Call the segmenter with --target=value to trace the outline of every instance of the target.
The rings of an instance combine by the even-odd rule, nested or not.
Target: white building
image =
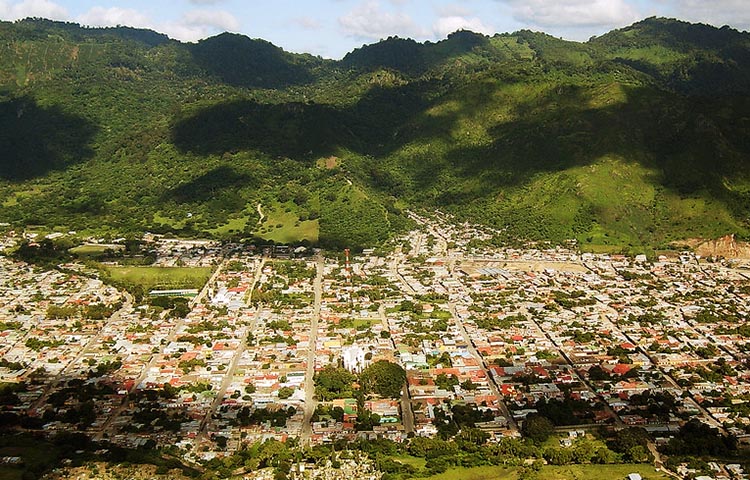
[[[342,350],[342,356],[344,368],[355,373],[360,373],[364,368],[368,366],[369,362],[365,357],[367,352],[355,344],[348,347],[344,347]]]

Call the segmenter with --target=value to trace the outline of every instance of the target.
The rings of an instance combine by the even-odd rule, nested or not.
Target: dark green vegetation
[[[0,464],[0,479],[34,479],[41,478],[55,469],[66,465],[74,468],[92,462],[103,462],[122,465],[155,465],[165,473],[172,469],[179,469],[186,477],[198,477],[198,472],[177,460],[152,449],[154,444],[148,444],[144,447],[136,450],[126,449],[105,443],[93,443],[84,433],[64,432],[49,438],[33,433],[24,433],[20,434],[7,431],[0,431],[0,457],[18,457],[21,461],[17,464]]]
[[[320,400],[325,401],[371,394],[376,394],[384,398],[399,398],[406,381],[406,374],[403,368],[397,364],[383,360],[379,360],[365,368],[359,376],[356,375],[341,367],[336,367],[332,365],[327,366],[315,375],[315,389],[316,395]],[[359,383],[359,387],[355,387],[355,383]]]
[[[671,241],[736,233],[743,239],[750,235],[750,135],[750,34],[662,19],[649,19],[580,44],[526,31],[489,37],[461,31],[440,42],[421,44],[396,37],[356,50],[338,62],[288,53],[265,42],[227,33],[189,46],[151,32],[124,28],[91,29],[39,20],[0,24],[0,222],[123,234],[147,230],[184,235],[318,242],[331,247],[375,245],[406,226],[404,207],[439,208],[504,230],[497,240],[578,240],[584,249],[641,250],[667,246]]]

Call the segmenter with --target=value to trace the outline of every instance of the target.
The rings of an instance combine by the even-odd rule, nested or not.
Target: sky
[[[310,53],[328,58],[340,58],[353,49],[394,35],[425,41],[438,41],[459,28],[487,34],[511,32],[526,28],[541,31],[570,40],[585,40],[650,16],[661,16],[721,26],[726,25],[745,31],[750,30],[750,0],[403,0],[84,0],[0,0],[0,20],[15,20],[31,16],[76,22],[89,26],[109,26],[122,25],[154,29],[180,41],[193,42],[226,31],[241,33],[253,38],[263,38],[289,51]]]

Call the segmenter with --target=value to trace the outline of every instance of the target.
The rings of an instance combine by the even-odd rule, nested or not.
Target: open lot
[[[210,277],[212,269],[208,267],[131,267],[106,266],[105,269],[114,281],[142,286],[144,290],[159,289],[176,289],[201,288]]]
[[[547,480],[623,480],[631,473],[639,473],[644,480],[665,480],[673,478],[663,473],[655,471],[653,465],[641,464],[635,465],[581,465],[559,466],[546,466],[538,473],[537,478]],[[426,478],[430,480],[514,480],[518,478],[519,469],[504,467],[478,467],[465,469],[467,468],[450,469],[444,473]]]

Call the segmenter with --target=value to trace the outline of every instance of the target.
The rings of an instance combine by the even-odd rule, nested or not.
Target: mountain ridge
[[[269,42],[226,33],[192,44],[182,44],[153,32],[134,29],[93,29],[41,20],[0,23],[0,132],[0,151],[5,152],[0,177],[0,221],[89,231],[134,232],[149,230],[179,234],[318,243],[334,247],[378,244],[407,224],[404,208],[437,208],[505,230],[496,242],[576,239],[583,248],[623,251],[668,248],[672,241],[734,234],[748,238],[750,179],[746,172],[750,155],[750,34],[655,17],[583,42],[571,42],[528,30],[491,36],[462,31],[436,43],[392,38],[354,50],[338,61],[287,52]],[[256,204],[268,205],[269,217],[258,227]]]

